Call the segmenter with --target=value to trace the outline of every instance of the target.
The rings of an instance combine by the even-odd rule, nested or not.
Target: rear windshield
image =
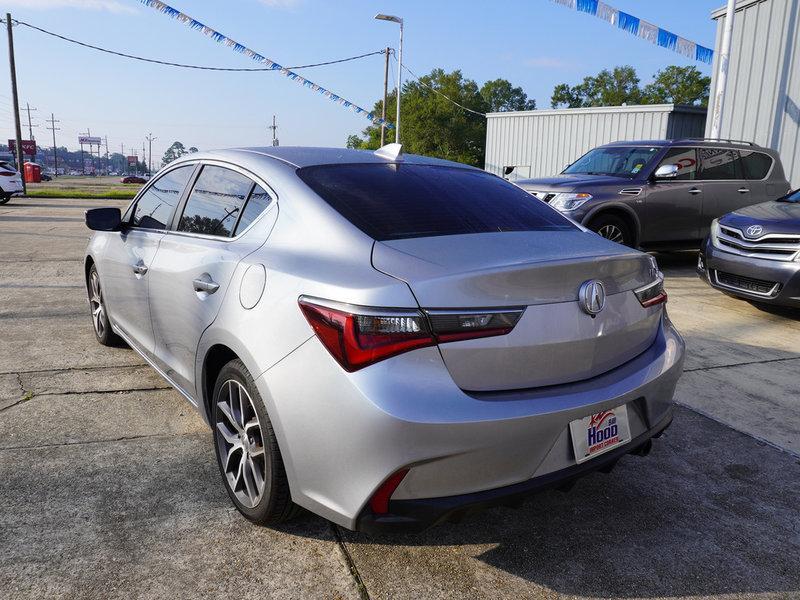
[[[407,164],[345,164],[307,167],[297,170],[298,175],[306,184],[344,217],[372,238],[380,241],[419,237],[495,232],[569,230],[575,227],[570,221],[528,193],[500,178],[482,171],[448,167]]]

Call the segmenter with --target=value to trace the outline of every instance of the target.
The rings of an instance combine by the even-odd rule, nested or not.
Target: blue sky
[[[376,12],[402,15],[406,21],[404,60],[420,76],[435,67],[458,69],[479,83],[501,76],[522,87],[540,108],[548,108],[553,86],[562,82],[573,84],[601,69],[623,64],[634,65],[645,84],[657,70],[671,64],[697,66],[708,75],[711,68],[622,32],[591,16],[581,14],[546,0],[486,2],[438,0],[170,0],[169,4],[279,63],[293,65],[323,61],[372,51],[397,44],[397,25],[372,20]],[[275,73],[226,73],[198,72],[135,62],[71,45],[23,27],[14,28],[21,102],[36,107],[34,136],[45,146],[53,143],[43,121],[52,111],[60,121],[59,144],[77,148],[77,134],[89,128],[93,134],[107,135],[110,149],[140,147],[147,132],[155,134],[154,158],[176,139],[203,149],[268,143],[271,133],[265,127],[277,113],[281,144],[342,146],[349,134],[360,132],[368,121]],[[0,0],[2,12],[58,33],[107,48],[158,59],[215,66],[238,67],[255,66],[252,61],[134,0]],[[674,0],[670,2],[608,0],[613,6],[703,45],[714,47],[715,25],[709,15],[723,0]],[[382,92],[383,57],[373,56],[359,61],[301,71],[304,76],[369,109]],[[0,46],[0,140],[13,136],[5,39]]]

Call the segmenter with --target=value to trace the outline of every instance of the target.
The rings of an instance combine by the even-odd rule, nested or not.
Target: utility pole
[[[388,46],[385,51],[385,65],[384,76],[383,99],[382,111],[381,138],[381,147],[385,146],[385,133],[386,129],[385,125],[386,113],[386,109],[388,90],[389,59],[391,49]]]
[[[273,115],[273,124],[267,128],[272,130],[273,139],[272,137],[272,146],[276,147],[279,146],[279,141],[276,135],[277,129],[278,127],[276,121],[276,117],[277,116]]]
[[[148,172],[152,177],[152,142],[158,138],[153,136],[151,131],[146,137],[148,141],[149,145],[148,164]]]
[[[108,143],[107,134],[104,138],[105,154],[105,174],[108,175],[109,171],[109,158]]]
[[[55,124],[61,121],[53,119],[55,114],[51,113],[51,119],[46,122],[50,122],[50,127],[47,128],[52,131],[53,135],[53,147],[54,169],[54,176],[57,177],[58,176],[57,155],[56,136],[55,132],[61,129],[55,126]]]
[[[32,129],[33,127],[31,119],[31,111],[36,111],[36,108],[31,108],[29,104],[26,101],[26,107],[28,120],[29,132],[29,140],[35,140]]]
[[[143,172],[145,167],[146,153],[145,143],[143,140],[142,145],[142,160]]]
[[[735,12],[735,0],[728,0],[720,54],[718,58],[718,69],[715,95],[712,110],[711,132],[710,137],[716,139],[720,137],[721,133],[721,123],[726,87],[730,53],[731,38],[732,36]]]
[[[16,157],[18,170],[22,175],[23,194],[26,194],[26,184],[24,176],[24,161],[22,147],[22,141],[20,119],[16,73],[11,14],[7,12],[6,19],[9,53],[10,77],[11,75],[12,98],[15,122],[16,150]]]

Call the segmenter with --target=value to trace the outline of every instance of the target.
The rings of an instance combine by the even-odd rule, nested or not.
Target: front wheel
[[[251,375],[242,362],[237,359],[225,364],[217,379],[213,395],[213,425],[214,442],[219,469],[229,496],[240,513],[248,519],[260,525],[280,523],[293,517],[300,509],[292,501],[287,477],[275,434],[264,404]]]
[[[109,320],[104,297],[98,273],[95,265],[92,265],[89,271],[87,282],[87,287],[89,298],[89,302],[93,327],[96,338],[100,344],[107,346],[121,346],[125,344],[120,337],[113,332]]]
[[[591,221],[588,228],[597,233],[602,237],[611,241],[627,246],[633,246],[633,233],[628,223],[621,218],[614,215],[600,215]]]
[[[0,193],[0,206],[9,202],[12,196],[10,193]]]

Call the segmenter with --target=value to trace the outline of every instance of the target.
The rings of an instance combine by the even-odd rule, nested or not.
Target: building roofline
[[[735,11],[737,12],[743,10],[748,7],[754,4],[767,1],[768,0],[739,0],[736,2]],[[721,6],[711,12],[711,16],[712,20],[716,20],[721,18],[725,16],[726,12],[726,6]]]
[[[551,109],[547,109],[524,111],[513,111],[488,113],[486,118],[494,118],[512,116],[536,116],[559,115],[590,114],[637,112],[670,112],[703,114],[707,114],[707,108],[698,106],[677,104],[651,104],[645,105],[607,106],[579,108]]]

